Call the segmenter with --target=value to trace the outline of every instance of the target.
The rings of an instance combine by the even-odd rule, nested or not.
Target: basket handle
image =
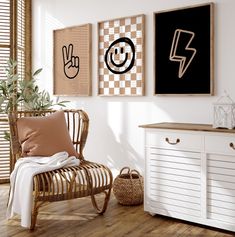
[[[137,174],[139,179],[141,189],[143,192],[143,187],[140,179],[141,175],[140,174],[137,170],[133,169],[135,170],[131,170],[130,172],[130,176],[131,182],[133,182],[132,178],[132,174],[135,173]]]
[[[139,172],[136,170],[134,169],[130,171],[130,176],[132,179],[132,174],[135,173],[138,175],[139,178],[141,176]]]
[[[132,193],[134,193],[134,188],[132,174],[136,173],[138,176],[138,178],[141,190],[143,193],[143,189],[144,189],[140,178],[141,176],[139,172],[136,170],[134,169],[130,171],[130,178],[132,185]],[[133,200],[134,196],[133,198],[132,196],[132,202]]]
[[[127,174],[131,173],[130,172],[130,168],[128,167],[123,167],[120,171],[120,176],[122,174],[125,169],[129,170],[128,171]]]

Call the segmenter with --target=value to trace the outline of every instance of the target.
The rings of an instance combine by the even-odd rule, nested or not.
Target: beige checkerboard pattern
[[[116,96],[116,95],[139,96],[143,95],[144,87],[144,15],[138,15],[140,16],[135,16],[124,18],[101,22],[98,25],[98,35],[99,39],[98,48],[98,56],[99,66],[98,70],[99,74],[99,95],[107,96],[112,95]],[[109,47],[113,42],[121,37],[125,37],[129,38],[133,42],[135,49],[135,58],[133,67],[128,71],[122,74],[116,74],[110,71],[107,66],[105,62],[105,54]],[[120,64],[123,60],[121,53],[114,56],[115,63],[120,62]],[[130,51],[130,47],[124,43],[120,42],[118,47],[123,47],[126,52]],[[128,54],[127,66],[131,60],[130,54]],[[124,71],[126,67],[123,67],[118,70]]]

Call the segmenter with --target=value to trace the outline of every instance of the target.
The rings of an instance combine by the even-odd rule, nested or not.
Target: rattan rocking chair
[[[81,110],[64,110],[68,129],[70,133],[72,141],[76,150],[80,155],[80,165],[72,167],[64,168],[38,174],[34,176],[33,183],[34,186],[33,191],[33,205],[31,217],[31,224],[30,229],[34,230],[36,223],[39,208],[44,204],[50,202],[60,201],[84,197],[90,196],[94,207],[99,214],[103,214],[106,210],[110,197],[113,179],[112,174],[109,168],[104,165],[84,160],[83,151],[86,141],[88,133],[89,120],[87,114]],[[17,119],[21,117],[30,116],[46,116],[56,111],[19,111],[9,114],[9,119],[11,143],[12,166],[14,166],[17,159],[21,157],[21,146],[19,142],[17,131]],[[104,193],[104,200],[100,208],[97,202],[95,195],[100,193]],[[52,179],[57,179],[51,183]]]

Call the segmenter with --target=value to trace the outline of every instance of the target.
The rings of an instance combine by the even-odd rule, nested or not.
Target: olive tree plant
[[[19,76],[16,71],[17,62],[10,59],[7,63],[9,65],[6,69],[6,76],[7,76],[6,80],[0,80],[0,112],[7,113],[11,112],[15,109],[19,108],[20,104],[24,110],[43,110],[52,109],[56,105],[60,106],[65,107],[65,105],[68,101],[53,102],[48,92],[44,90],[39,90],[39,88],[36,84],[36,80],[35,77],[43,70],[41,69],[36,70],[31,76],[31,80],[19,80]]]

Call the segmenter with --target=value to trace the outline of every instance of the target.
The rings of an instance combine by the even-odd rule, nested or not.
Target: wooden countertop
[[[213,128],[212,125],[208,124],[201,124],[183,123],[169,123],[165,122],[163,123],[156,123],[152,124],[140,125],[139,127],[143,128],[160,129],[166,129],[185,130],[198,131],[215,132],[234,133],[235,133],[235,129],[217,128]]]

